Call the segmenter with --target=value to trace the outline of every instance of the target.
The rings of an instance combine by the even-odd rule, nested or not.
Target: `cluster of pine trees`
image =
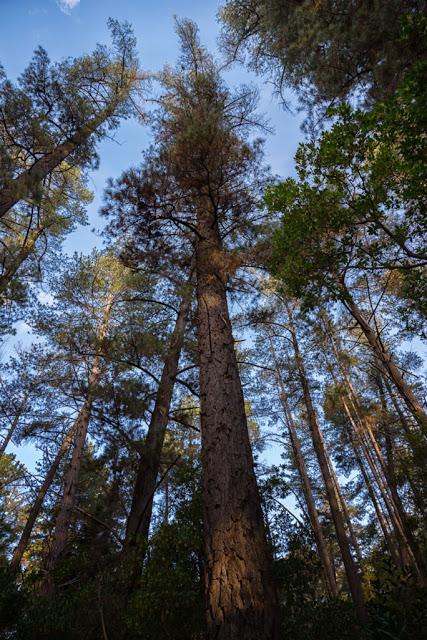
[[[20,640],[199,640],[346,640],[416,640],[426,628],[427,413],[421,367],[427,310],[427,107],[427,5],[421,0],[370,2],[342,0],[229,0],[219,12],[226,63],[244,63],[275,84],[279,101],[291,87],[305,111],[307,140],[297,149],[294,178],[274,178],[263,161],[263,120],[257,114],[257,94],[251,87],[229,88],[221,75],[223,68],[200,43],[196,26],[188,20],[176,22],[182,52],[177,63],[152,77],[141,70],[131,26],[110,19],[111,43],[82,56],[53,64],[41,47],[15,84],[0,74],[0,327],[4,341],[21,320],[31,326],[33,342],[4,358],[0,366],[0,638]],[[90,170],[98,165],[97,143],[131,116],[152,129],[152,141],[141,162],[107,183],[101,214],[105,220],[104,248],[85,255],[64,255],[60,244],[85,218]],[[11,445],[36,448],[40,460],[33,474],[10,450]]]

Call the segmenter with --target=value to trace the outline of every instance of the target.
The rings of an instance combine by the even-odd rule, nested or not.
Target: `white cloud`
[[[68,14],[80,3],[80,0],[57,0],[59,8],[65,13]]]

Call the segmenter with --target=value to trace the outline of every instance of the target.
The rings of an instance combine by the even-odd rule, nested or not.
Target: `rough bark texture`
[[[361,583],[360,576],[350,550],[350,545],[347,536],[343,516],[340,509],[334,481],[330,471],[327,454],[311,396],[310,388],[304,365],[300,351],[290,308],[287,304],[288,317],[298,372],[302,388],[313,445],[325,485],[326,493],[332,516],[339,546],[343,561],[349,587],[358,617],[361,622],[366,622],[367,617]]]
[[[220,237],[215,214],[206,210],[199,213],[198,225],[200,236],[197,242],[196,263],[197,271],[198,337],[200,360],[200,386],[202,445],[202,485],[204,502],[205,552],[205,575],[207,600],[208,640],[276,640],[278,636],[277,598],[273,581],[260,500],[255,477],[243,397],[226,297],[226,278]]]
[[[148,429],[139,463],[132,501],[131,511],[128,518],[125,542],[125,548],[129,547],[148,539],[152,510],[153,499],[160,466],[162,449],[167,425],[169,418],[170,407],[180,355],[183,343],[186,323],[190,304],[190,297],[187,291],[181,302],[170,344],[166,357],[157,393],[155,405]]]
[[[10,565],[15,572],[19,569],[23,555],[28,545],[34,524],[38,516],[46,494],[52,483],[61,462],[66,452],[72,441],[77,425],[77,421],[75,421],[65,438],[61,446],[40,487],[35,500],[31,508],[19,541],[14,551]]]
[[[270,343],[279,390],[279,395],[289,432],[292,447],[296,464],[300,478],[306,503],[311,526],[322,567],[326,588],[330,597],[336,597],[338,592],[332,559],[328,550],[321,526],[309,477],[296,427],[289,406],[288,398],[281,374],[272,342],[270,338]]]

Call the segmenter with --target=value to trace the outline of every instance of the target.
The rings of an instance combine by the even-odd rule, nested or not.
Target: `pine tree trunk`
[[[374,488],[359,451],[357,443],[354,438],[354,434],[350,432],[349,436],[355,456],[357,462],[366,486],[369,495],[382,531],[384,536],[385,541],[391,556],[396,566],[399,566],[400,562],[399,556],[393,539],[390,533],[386,518],[377,499]],[[355,434],[357,430],[357,427],[347,403],[345,399],[343,399],[344,408],[349,421]]]
[[[276,640],[279,634],[277,600],[271,569],[271,560],[267,545],[260,498],[256,482],[242,390],[235,351],[226,295],[227,275],[224,270],[225,261],[215,212],[208,210],[211,205],[207,204],[206,209],[199,212],[196,257],[197,283],[202,449],[202,485],[204,504],[205,574],[207,604],[208,640]]]
[[[33,252],[36,242],[43,233],[45,229],[44,226],[38,226],[31,237],[30,237],[26,243],[20,250],[18,254],[11,264],[8,265],[6,269],[0,277],[0,294],[4,293],[12,279],[16,274],[18,270],[31,254]]]
[[[70,466],[67,472],[64,490],[57,518],[55,524],[52,541],[47,562],[47,567],[50,571],[55,567],[65,548],[68,540],[69,529],[75,504],[76,488],[79,476],[81,463],[85,446],[93,399],[90,396],[85,402],[77,418],[76,423],[75,438]]]
[[[368,437],[373,447],[378,463],[376,464],[360,430],[355,425],[355,432],[358,438],[366,459],[376,481],[392,522],[394,529],[399,551],[399,564],[404,567],[409,563],[414,564],[422,582],[425,580],[425,569],[416,540],[408,526],[408,521],[397,491],[393,491],[387,469],[378,444],[368,421],[362,418],[358,397],[348,376],[342,365],[333,335],[323,316],[322,317],[325,329],[331,341],[337,362],[346,384],[349,398],[362,429]],[[384,411],[385,398],[383,393],[382,398]]]
[[[4,439],[0,447],[0,458],[4,454],[9,443],[12,438],[17,427],[24,408],[20,408],[16,414]]]
[[[80,473],[81,463],[83,456],[95,392],[101,377],[101,371],[100,360],[102,352],[102,347],[107,331],[111,315],[113,296],[110,292],[107,298],[101,326],[99,331],[98,338],[101,348],[94,357],[89,377],[87,395],[76,421],[74,445],[70,465],[66,473],[64,491],[54,529],[51,546],[46,563],[49,572],[54,568],[64,551],[67,544],[72,515],[75,504],[76,489]],[[49,591],[52,585],[48,581],[46,585]]]
[[[358,442],[355,440],[358,429],[346,399],[343,396],[342,401],[350,426],[347,432],[358,465],[382,531],[384,536],[385,541],[393,560],[398,567],[400,562],[396,546],[390,532],[386,517],[377,499],[374,488],[359,451]],[[347,374],[342,365],[339,353],[331,329],[330,324],[325,318],[325,314],[321,313],[320,318],[323,325],[325,334],[329,339],[333,348],[335,358],[346,387],[346,394],[351,405],[354,406],[355,398],[353,398],[354,390],[349,379]],[[328,362],[328,370],[335,384],[339,383],[332,367]]]
[[[405,468],[406,473],[413,495],[414,505],[427,522],[427,516],[426,503],[423,488],[427,486],[427,468],[425,462],[427,455],[427,444],[422,434],[411,429],[407,419],[393,391],[386,376],[382,376],[385,387],[398,417],[407,442],[411,449],[413,456],[412,462],[417,471],[420,481],[421,490],[412,476],[411,464],[407,464]]]
[[[308,511],[309,518],[319,556],[321,562],[326,589],[330,597],[336,597],[338,592],[332,559],[329,553],[323,533],[318,514],[313,493],[296,427],[290,409],[287,395],[271,338],[270,339],[270,345],[275,369],[276,377],[279,388],[279,395],[288,428],[296,465],[298,470]]]
[[[392,498],[395,505],[404,530],[405,536],[412,553],[421,582],[425,584],[427,581],[427,574],[423,556],[416,539],[408,516],[404,508],[398,491],[394,455],[394,446],[387,419],[388,415],[388,410],[381,378],[377,379],[379,391],[382,411],[382,424],[385,441],[386,454],[387,458],[386,463],[382,460],[384,467],[384,471],[389,485]]]
[[[0,219],[20,201],[37,195],[42,181],[70,155],[80,146],[85,143],[88,139],[105,121],[109,117],[113,114],[119,102],[116,98],[112,103],[97,116],[84,125],[69,138],[60,144],[54,149],[37,160],[33,164],[28,170],[22,173],[16,178],[10,181],[0,194]]]
[[[363,623],[367,622],[367,617],[361,583],[360,576],[350,550],[350,545],[347,536],[343,516],[339,506],[338,499],[333,478],[331,474],[326,451],[320,427],[311,397],[310,389],[298,343],[290,306],[285,302],[288,314],[290,329],[298,372],[302,388],[313,445],[325,485],[326,493],[342,557],[350,591],[359,620]]]
[[[348,509],[346,501],[342,492],[342,490],[329,455],[326,444],[323,438],[323,434],[319,433],[323,441],[323,445],[327,459],[327,460],[337,495],[338,500],[348,531],[349,538],[357,559],[359,566],[359,571],[362,572],[362,565],[363,559]]]
[[[146,541],[148,537],[151,519],[153,500],[160,467],[162,449],[167,425],[169,420],[170,406],[184,338],[191,297],[186,291],[181,302],[170,344],[165,360],[154,407],[139,463],[133,494],[131,510],[128,518],[125,542],[125,549],[138,543]]]
[[[348,290],[345,288],[345,304],[348,309],[362,330],[376,357],[393,382],[411,413],[420,426],[425,436],[427,436],[427,415],[415,395],[410,385],[404,379],[399,369],[394,362],[392,357],[388,350],[386,349],[377,333],[373,330],[360,309],[352,298]]]
[[[39,489],[35,500],[31,508],[19,541],[14,551],[10,565],[14,571],[18,571],[21,563],[22,557],[28,545],[34,524],[38,516],[46,494],[50,487],[60,464],[66,452],[72,441],[77,425],[76,420],[68,432],[55,458],[48,471],[42,484]]]

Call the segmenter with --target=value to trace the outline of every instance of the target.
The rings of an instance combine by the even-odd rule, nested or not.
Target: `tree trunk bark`
[[[94,357],[88,383],[88,389],[86,399],[80,411],[76,421],[75,438],[71,463],[66,475],[64,491],[55,525],[52,542],[46,563],[48,571],[54,568],[63,553],[67,543],[72,514],[75,504],[75,498],[81,463],[84,451],[93,402],[96,389],[101,377],[101,369],[100,362],[102,347],[107,331],[112,309],[113,295],[109,294],[106,301],[105,310],[98,336],[98,340],[101,346],[101,350]]]
[[[125,550],[138,543],[148,540],[154,494],[155,494],[157,478],[159,473],[161,454],[167,425],[169,420],[170,406],[181,352],[183,344],[191,297],[188,291],[183,295],[169,347],[165,360],[154,407],[139,463],[133,494],[131,510],[128,519],[124,546]]]
[[[0,458],[4,454],[9,443],[14,434],[17,427],[24,408],[22,406],[17,412],[7,433],[1,445],[0,450]]]
[[[66,452],[72,441],[77,425],[76,420],[68,432],[53,462],[48,471],[42,484],[39,489],[35,500],[31,508],[19,541],[14,551],[10,565],[14,571],[18,571],[21,563],[22,557],[28,545],[34,524],[38,516],[46,494],[50,487],[60,464]]]
[[[339,506],[338,499],[333,478],[331,474],[326,451],[320,427],[311,397],[310,389],[302,357],[299,348],[298,341],[289,304],[285,301],[289,320],[289,324],[298,372],[303,392],[304,398],[313,445],[324,481],[327,497],[343,561],[349,587],[357,615],[361,623],[366,623],[367,617],[360,576],[350,550],[350,545],[347,536],[343,516]]]
[[[21,200],[29,197],[37,193],[41,182],[71,154],[76,148],[85,143],[90,136],[104,123],[107,118],[113,114],[120,100],[115,99],[112,103],[97,116],[84,125],[69,138],[60,144],[54,149],[37,160],[33,164],[28,170],[22,173],[16,178],[10,181],[9,185],[0,193],[0,219]]]
[[[386,463],[382,458],[381,463],[384,467],[384,471],[390,488],[391,495],[403,527],[406,539],[411,550],[420,579],[424,585],[427,581],[427,574],[423,556],[416,539],[410,521],[404,508],[398,491],[394,455],[394,445],[388,422],[388,410],[383,386],[380,376],[377,381],[380,396],[382,419],[382,425],[385,439],[386,457]]]
[[[413,471],[410,464],[406,465],[405,469],[408,481],[412,490],[414,503],[417,509],[427,522],[427,517],[426,502],[423,488],[427,486],[427,470],[425,462],[427,455],[427,445],[425,440],[420,432],[415,432],[411,427],[396,397],[386,376],[384,374],[382,378],[386,389],[398,417],[407,442],[411,449],[413,460],[411,461],[416,469],[420,482],[420,487],[411,475]]]
[[[391,479],[383,459],[381,451],[368,421],[362,418],[359,400],[350,379],[342,365],[337,346],[331,331],[324,317],[322,317],[323,324],[331,342],[337,362],[346,384],[349,400],[353,407],[357,418],[361,425],[359,430],[355,425],[355,432],[378,486],[388,512],[392,521],[399,550],[399,565],[404,566],[410,563],[414,565],[422,582],[425,582],[425,567],[416,541],[408,525],[408,520],[399,496],[397,490],[393,490]],[[377,465],[363,438],[360,429],[366,433],[373,447],[377,460]],[[384,414],[385,400],[384,393],[382,393],[382,405]],[[380,370],[383,364],[380,360]]]
[[[369,343],[376,357],[393,382],[411,413],[419,425],[425,436],[427,436],[427,415],[415,395],[410,385],[404,379],[398,367],[394,362],[390,352],[386,349],[377,333],[372,328],[369,323],[365,318],[361,310],[354,301],[348,289],[343,284],[345,295],[345,305],[360,327]]]
[[[293,452],[307,506],[309,518],[316,544],[323,571],[325,586],[330,597],[336,597],[338,593],[333,563],[328,550],[321,526],[309,477],[296,427],[290,409],[288,399],[271,337],[270,338],[270,346],[274,364],[277,382],[279,387],[279,397],[281,402],[289,432]]]
[[[342,490],[334,469],[333,464],[331,459],[322,433],[320,433],[330,471],[337,495],[338,500],[348,531],[349,538],[357,559],[359,566],[359,571],[363,573],[363,559],[354,529],[346,501],[342,492]]]
[[[357,443],[352,432],[350,431],[349,436],[355,456],[357,462],[366,486],[369,495],[382,530],[386,544],[390,552],[390,554],[396,566],[399,566],[400,561],[394,540],[390,534],[390,530],[388,526],[386,518],[377,499],[374,488],[359,451]],[[343,399],[344,408],[350,424],[355,435],[357,430],[357,426],[354,422],[351,412],[345,399]]]
[[[198,213],[198,235],[196,251],[201,418],[202,452],[202,486],[204,503],[205,574],[208,632],[208,640],[277,640],[279,632],[277,597],[272,575],[270,554],[268,550],[260,498],[255,477],[242,389],[235,352],[226,294],[227,275],[217,219],[211,204],[207,203],[206,208]]]

